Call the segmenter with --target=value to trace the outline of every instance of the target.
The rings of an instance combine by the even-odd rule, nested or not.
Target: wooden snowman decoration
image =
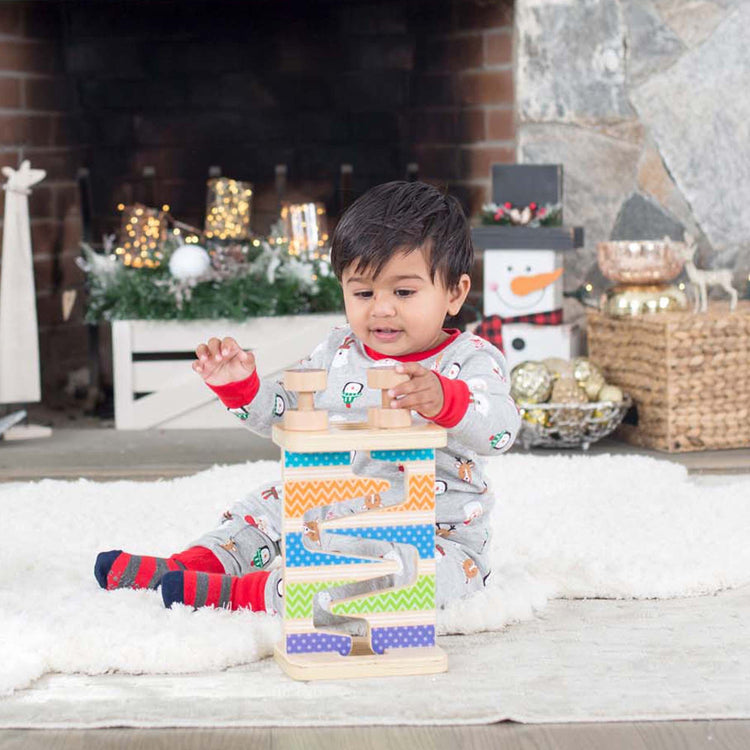
[[[475,332],[499,346],[503,350],[510,369],[525,360],[542,360],[549,357],[571,359],[581,353],[582,337],[578,325],[563,323],[563,253],[583,245],[583,229],[558,226],[482,225],[471,230],[475,246],[483,252],[483,319]],[[493,170],[493,203],[524,207],[534,204],[562,204],[562,168],[558,165],[494,165]]]

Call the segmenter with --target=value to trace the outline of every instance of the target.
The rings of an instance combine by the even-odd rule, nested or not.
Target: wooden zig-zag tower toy
[[[327,412],[314,409],[313,394],[327,385],[325,370],[292,370],[284,373],[284,387],[298,393],[298,409],[286,411],[284,424],[273,427],[273,441],[282,448],[283,505],[282,536],[284,599],[283,639],[275,648],[275,658],[291,677],[304,680],[435,673],[447,670],[447,656],[435,643],[435,449],[447,444],[447,431],[433,424],[412,425],[408,409],[391,409],[386,391],[409,377],[390,368],[371,368],[368,372],[368,387],[382,389],[382,407],[370,408],[367,423],[328,423]],[[403,466],[405,496],[400,504],[384,506],[379,495],[391,486],[387,480],[352,473],[352,451],[369,451],[370,458]]]

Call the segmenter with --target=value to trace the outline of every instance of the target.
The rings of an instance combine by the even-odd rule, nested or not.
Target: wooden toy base
[[[400,648],[389,650],[381,655],[362,655],[342,656],[337,653],[325,652],[293,654],[287,654],[282,644],[277,644],[274,651],[274,658],[288,675],[294,679],[303,681],[327,679],[351,679],[368,677],[401,676],[438,673],[447,671],[448,665],[447,655],[440,647]]]

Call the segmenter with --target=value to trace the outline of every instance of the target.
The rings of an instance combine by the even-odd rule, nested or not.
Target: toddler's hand
[[[410,380],[399,385],[388,391],[388,395],[394,399],[391,403],[391,407],[413,409],[428,418],[436,417],[443,408],[444,402],[443,390],[438,377],[435,372],[431,371],[416,363],[401,363],[395,367],[396,372],[405,373],[410,376]]]
[[[199,374],[208,385],[222,385],[243,380],[250,376],[255,370],[255,362],[254,355],[250,352],[243,350],[233,338],[227,337],[222,340],[213,337],[205,344],[200,344],[196,349],[196,360],[192,365],[193,369]]]

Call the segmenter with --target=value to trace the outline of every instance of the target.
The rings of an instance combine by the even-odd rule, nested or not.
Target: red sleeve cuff
[[[468,386],[464,381],[449,379],[436,373],[442,387],[444,398],[443,407],[439,413],[433,417],[424,417],[442,427],[450,428],[458,424],[467,412],[470,401],[470,394]]]
[[[252,402],[258,392],[260,385],[260,380],[255,369],[252,374],[244,380],[216,386],[207,383],[208,387],[212,389],[227,408],[234,409],[244,406]]]

